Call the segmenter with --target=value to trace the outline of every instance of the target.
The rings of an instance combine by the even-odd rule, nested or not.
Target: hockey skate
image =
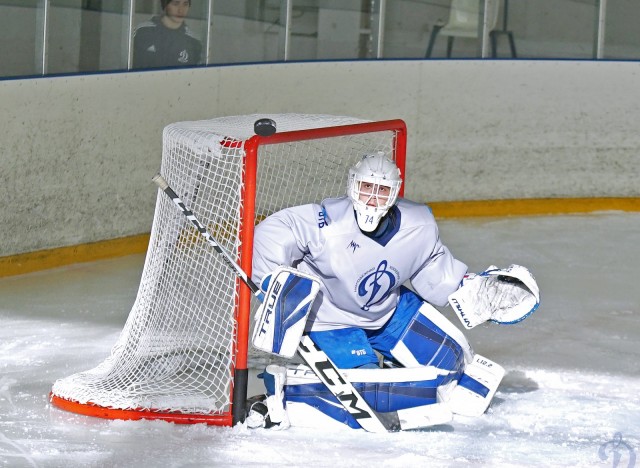
[[[283,430],[289,428],[290,424],[286,409],[284,402],[284,384],[286,380],[286,368],[276,365],[269,365],[261,375],[264,380],[267,393],[249,398],[247,402],[247,411],[246,424],[250,429],[263,428],[277,430]]]

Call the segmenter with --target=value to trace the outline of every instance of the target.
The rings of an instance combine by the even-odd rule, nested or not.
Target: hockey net
[[[54,405],[73,412],[112,419],[162,419],[180,423],[200,423],[231,425],[243,419],[247,381],[248,333],[251,317],[251,295],[249,290],[165,195],[159,191],[147,255],[137,296],[124,328],[107,359],[95,368],[55,381],[50,398]],[[395,160],[403,173],[406,144],[406,128],[401,120],[370,122],[348,117],[295,114],[227,116],[210,120],[170,124],[164,129],[161,173],[223,248],[233,256],[246,272],[250,273],[254,225],[270,214],[285,207],[314,202],[345,193],[348,169],[364,154],[381,150]],[[278,133],[267,138],[253,135],[254,121],[265,116],[277,122]]]

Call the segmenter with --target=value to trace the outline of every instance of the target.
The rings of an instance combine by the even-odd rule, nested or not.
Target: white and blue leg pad
[[[319,291],[320,284],[317,278],[286,266],[280,266],[263,280],[262,287],[264,294],[264,300],[256,312],[256,318],[252,338],[252,343],[256,348],[266,352],[289,358],[294,355],[305,327],[306,321],[314,301]]]
[[[390,350],[391,355],[405,367],[411,367],[432,366],[455,373],[461,373],[467,363],[471,362],[473,358],[473,352],[468,342],[460,330],[459,330],[435,308],[429,304],[423,302],[401,335],[397,342]]]
[[[476,417],[482,415],[487,409],[504,375],[505,371],[503,367],[492,361],[480,355],[476,354],[473,361],[467,365],[464,372],[458,381],[457,385],[446,389],[447,391],[440,394],[442,398],[447,404],[453,413],[459,415]]]
[[[433,366],[450,372],[450,379],[442,380],[438,387],[438,400],[446,403],[452,413],[467,416],[479,416],[486,411],[504,375],[504,368],[492,361],[474,353],[462,332],[458,329],[436,309],[424,302],[391,352],[394,358],[406,367]]]
[[[448,422],[452,417],[449,407],[438,403],[438,389],[442,382],[449,379],[449,372],[429,366],[419,368],[367,369],[340,369],[342,376],[352,383],[354,387],[373,409],[382,413],[397,411],[405,421],[405,426],[412,419],[418,420],[415,428]],[[285,388],[288,415],[293,426],[319,426],[328,427],[328,419],[357,429],[361,426],[318,378],[308,365],[287,366],[287,384]],[[429,414],[429,424],[422,424],[426,420],[419,416],[425,412]]]

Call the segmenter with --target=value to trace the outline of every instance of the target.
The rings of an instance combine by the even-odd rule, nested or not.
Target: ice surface
[[[0,466],[19,467],[118,467],[283,466],[355,467],[362,466],[614,466],[631,467],[640,453],[640,288],[637,281],[640,262],[640,213],[600,213],[588,215],[440,221],[441,237],[457,257],[469,264],[472,271],[480,271],[490,264],[505,266],[515,262],[530,267],[541,287],[542,307],[523,323],[510,326],[483,325],[465,333],[476,351],[503,365],[508,371],[487,414],[477,419],[456,417],[451,423],[426,430],[387,434],[373,434],[333,425],[322,428],[293,427],[281,432],[204,426],[184,426],[158,421],[110,421],[68,413],[48,405],[48,394],[54,380],[91,368],[104,360],[118,336],[135,297],[143,263],[142,255],[67,267],[0,280]],[[444,311],[455,322],[452,312]]]

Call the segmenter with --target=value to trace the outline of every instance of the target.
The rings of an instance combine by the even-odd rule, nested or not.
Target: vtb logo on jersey
[[[366,303],[360,308],[365,311],[369,311],[370,307],[381,302],[388,297],[389,293],[393,290],[397,282],[396,272],[389,270],[396,270],[393,268],[389,268],[387,260],[383,260],[377,267],[368,271],[359,279],[356,287],[359,296],[366,299]]]

